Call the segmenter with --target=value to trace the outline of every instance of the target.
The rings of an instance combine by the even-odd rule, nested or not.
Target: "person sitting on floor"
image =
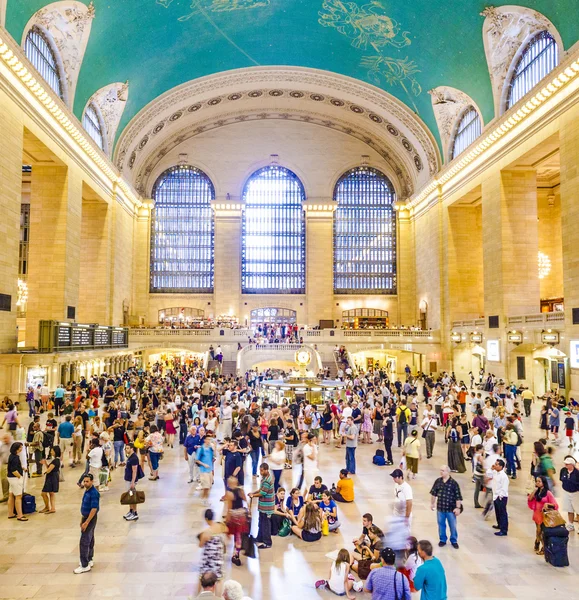
[[[332,495],[333,499],[339,502],[344,502],[348,503],[354,501],[354,482],[349,476],[347,469],[341,469],[339,474],[340,480],[338,481],[336,489],[332,491]]]

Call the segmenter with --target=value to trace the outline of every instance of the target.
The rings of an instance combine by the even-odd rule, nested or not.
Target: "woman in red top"
[[[528,506],[533,512],[533,520],[536,525],[536,538],[534,546],[535,552],[540,555],[544,555],[544,550],[542,546],[543,509],[549,505],[558,511],[558,504],[553,494],[549,491],[547,479],[543,476],[537,476],[535,479],[535,488],[533,492],[528,495]]]

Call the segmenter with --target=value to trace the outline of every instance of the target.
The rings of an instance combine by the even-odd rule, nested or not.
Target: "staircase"
[[[235,376],[237,372],[236,361],[222,361],[222,375],[227,377],[231,376]],[[217,360],[209,360],[208,365],[208,370],[213,371],[220,366]]]
[[[326,361],[322,362],[324,370],[329,369],[330,379],[336,379],[337,377],[337,366],[335,360],[331,361]]]

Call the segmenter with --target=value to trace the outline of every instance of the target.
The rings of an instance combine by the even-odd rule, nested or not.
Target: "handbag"
[[[427,427],[423,430],[422,434],[422,438],[426,438],[427,437],[427,433],[431,424],[433,420],[432,418],[431,418],[428,423]]]
[[[290,534],[291,530],[291,524],[289,520],[290,519],[284,518],[278,532],[278,536],[282,537],[286,537]]]
[[[121,505],[132,505],[141,504],[145,502],[145,492],[141,490],[129,490],[121,494],[120,501]]]
[[[565,524],[566,522],[561,515],[557,510],[553,508],[549,508],[545,507],[543,510],[543,523],[546,528],[557,527]]]

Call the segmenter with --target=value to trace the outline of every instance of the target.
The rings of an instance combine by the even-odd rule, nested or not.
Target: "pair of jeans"
[[[393,438],[390,438],[384,437],[384,442],[385,450],[387,457],[387,461],[393,465],[392,448]]]
[[[456,515],[452,512],[443,512],[437,511],[437,519],[439,534],[439,538],[440,542],[446,543],[448,538],[447,537],[446,524],[448,524],[450,531],[450,541],[452,545],[458,542],[457,521]]]
[[[259,448],[255,450],[251,450],[250,453],[252,464],[252,475],[256,477],[260,459],[260,450]]]
[[[79,547],[80,551],[80,562],[83,567],[87,567],[90,561],[93,560],[94,554],[94,547],[95,543],[94,534],[97,522],[98,513],[92,518],[85,531],[81,531],[81,535]],[[84,523],[88,517],[83,516],[82,521]]]
[[[256,539],[257,543],[262,543],[267,546],[272,546],[271,529],[271,515],[260,511],[258,513],[258,534]]]
[[[179,429],[179,444],[182,445],[185,443],[185,440],[187,436],[187,426],[182,423],[181,422]]]
[[[500,532],[504,533],[508,533],[508,516],[507,507],[508,497],[494,499],[494,505],[497,522]]]
[[[42,464],[41,462],[44,458],[44,451],[42,450],[34,450],[34,457],[36,464],[36,472],[38,475],[42,475]]]
[[[274,493],[277,493],[277,491],[280,486],[280,481],[283,471],[282,469],[272,469],[273,474],[274,478]]]
[[[428,430],[425,432],[426,454],[427,458],[431,458],[433,455],[433,451],[435,443],[435,432],[432,430]]]
[[[356,447],[346,447],[346,469],[349,473],[354,474],[356,473],[356,461],[355,457]]]
[[[506,471],[507,475],[512,476],[516,476],[516,467],[515,458],[517,446],[510,444],[505,443],[504,446],[506,462]]]
[[[33,418],[35,415],[35,404],[34,400],[27,402],[29,407],[29,417]]]
[[[114,441],[113,446],[114,444],[114,459],[115,465],[117,462],[120,457],[120,462],[125,462],[125,457],[124,448],[125,444],[124,441]]]
[[[407,422],[402,424],[398,423],[397,426],[398,446],[400,447],[405,440],[408,435],[408,426]]]

